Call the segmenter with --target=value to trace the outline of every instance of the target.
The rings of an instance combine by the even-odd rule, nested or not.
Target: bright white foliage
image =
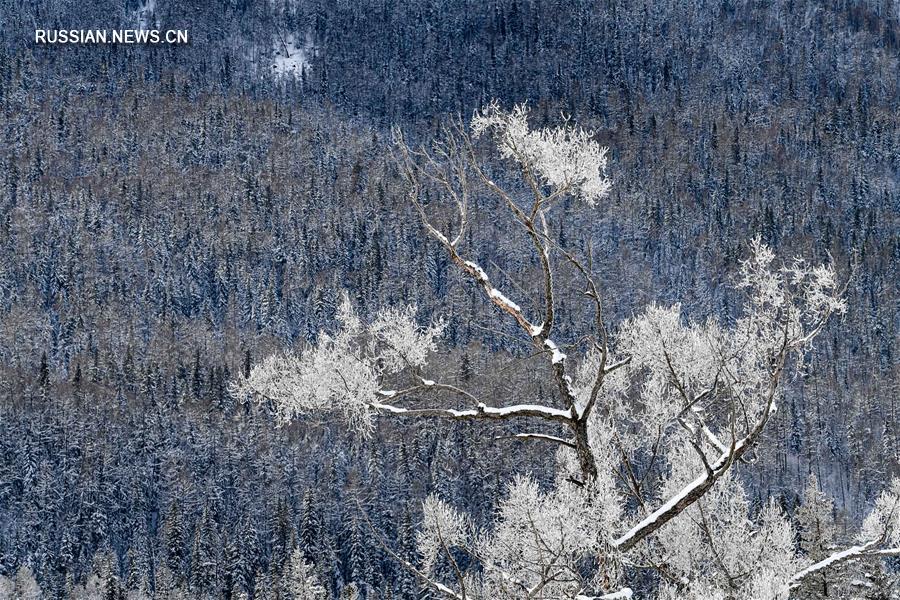
[[[567,189],[592,206],[608,194],[611,184],[606,175],[608,149],[593,141],[593,133],[565,123],[557,128],[533,130],[528,125],[528,108],[524,105],[518,105],[510,112],[503,111],[497,103],[492,103],[472,119],[472,133],[477,137],[489,131],[493,133],[502,156],[515,161],[522,167],[530,170],[542,179],[541,183],[551,186],[556,191]]]
[[[642,515],[625,511],[626,499],[614,474],[623,453],[632,458],[649,450],[653,442],[668,472],[657,485],[646,488],[651,506],[674,496],[705,472],[697,448],[713,463],[728,446],[747,434],[766,409],[773,412],[772,375],[778,354],[806,346],[828,315],[846,308],[837,293],[833,270],[826,267],[806,268],[801,261],[776,269],[771,250],[754,240],[751,258],[742,264],[738,286],[749,295],[743,314],[729,327],[712,320],[690,322],[678,306],[651,306],[621,325],[606,360],[629,356],[631,362],[606,376],[597,401],[605,409],[591,414],[589,437],[599,477],[582,488],[566,482],[581,475],[573,452],[560,449],[556,485],[542,490],[532,479],[521,477],[512,483],[490,530],[476,532],[467,518],[434,496],[425,501],[423,525],[417,537],[422,570],[450,584],[447,563],[455,553],[468,553],[477,566],[462,575],[469,599],[518,599],[526,590],[540,588],[546,598],[576,598],[586,590],[609,589],[609,582],[585,580],[584,560],[600,560],[605,566],[593,573],[615,579],[622,557],[615,552],[616,536]],[[284,420],[315,412],[340,412],[351,427],[365,434],[373,428],[374,403],[397,393],[383,388],[384,378],[409,370],[416,373],[422,388],[436,385],[419,375],[443,330],[443,321],[423,327],[416,322],[414,308],[385,309],[368,325],[358,317],[345,296],[338,310],[339,330],[300,353],[266,358],[237,389],[272,400]],[[656,564],[664,564],[686,582],[679,591],[663,589],[661,598],[737,598],[741,600],[784,600],[791,576],[801,569],[790,524],[773,504],[754,515],[740,483],[727,473],[703,498],[654,534],[655,543],[637,551]],[[600,352],[592,350],[575,368],[572,385],[580,410],[587,404],[600,365]],[[880,499],[863,532],[900,531],[890,507],[899,492],[894,489]],[[742,414],[733,431],[727,415]],[[549,343],[554,358],[562,352]]]
[[[390,373],[396,373],[408,367],[420,367],[425,365],[427,356],[437,350],[436,340],[443,332],[445,322],[439,321],[426,328],[419,327],[415,321],[416,312],[414,307],[409,306],[402,309],[387,308],[381,311],[375,320],[369,327],[369,331],[376,341],[381,343],[382,347],[379,356],[385,370]]]
[[[730,472],[700,500],[662,528],[657,536],[659,551],[653,560],[665,562],[672,574],[688,583],[681,596],[667,596],[682,598],[729,597],[738,600],[786,600],[790,578],[802,566],[795,556],[793,531],[790,523],[774,503],[769,503],[753,519],[745,491]],[[673,472],[663,491],[664,495],[673,494],[693,476],[690,457],[685,450],[684,455],[674,457]]]
[[[272,401],[284,421],[309,413],[339,413],[352,428],[364,434],[371,432],[376,409],[386,414],[496,419],[523,415],[578,426],[592,404],[586,435],[597,470],[597,478],[584,481],[582,463],[569,447],[583,442],[585,434],[573,441],[542,435],[560,443],[555,484],[544,489],[529,477],[516,477],[497,509],[492,527],[478,532],[466,517],[433,495],[424,502],[422,526],[417,538],[421,569],[439,593],[465,588],[465,597],[473,600],[578,599],[598,593],[631,594],[620,590],[621,565],[662,565],[681,585],[661,588],[662,599],[786,600],[792,579],[803,566],[795,551],[795,536],[790,523],[773,503],[754,511],[739,481],[729,469],[731,462],[755,443],[769,416],[777,410],[778,385],[789,356],[800,356],[830,316],[846,310],[832,266],[810,267],[800,259],[779,267],[771,250],[755,239],[736,283],[747,297],[741,316],[732,322],[687,319],[679,306],[652,305],[620,325],[609,346],[605,365],[618,364],[613,372],[601,371],[602,352],[596,347],[580,360],[566,356],[551,339],[542,340],[563,386],[571,390],[576,406],[531,405],[428,409],[418,410],[378,402],[414,392],[448,390],[420,373],[444,328],[443,322],[419,326],[412,307],[384,309],[371,323],[363,323],[345,296],[337,313],[342,328],[299,353],[267,358],[236,386],[236,391]],[[474,135],[493,134],[503,157],[514,161],[540,185],[552,188],[549,197],[571,193],[593,206],[607,194],[606,153],[588,133],[566,123],[555,129],[530,130],[524,105],[505,113],[494,103],[472,119]],[[881,540],[900,545],[900,480],[880,497],[861,534],[862,541]],[[476,262],[457,261],[485,289],[488,298],[519,314],[522,309],[493,286]],[[417,383],[404,392],[384,388],[385,379],[412,373]],[[645,465],[652,455],[653,467],[640,482],[624,466]],[[677,502],[698,489],[703,496],[685,508]],[[539,337],[544,329],[525,321],[528,334]],[[473,565],[463,573],[459,564]],[[471,560],[456,562],[465,553]]]
[[[684,324],[679,304],[668,308],[651,305],[639,316],[625,322],[617,339],[617,350],[631,357],[630,369],[633,381],[638,374],[643,376],[641,395],[643,402],[640,418],[649,430],[671,422],[685,404],[673,379],[672,371],[685,392],[693,396],[711,387],[721,371],[722,359],[728,337],[713,321],[700,324]]]
[[[570,485],[559,485],[543,492],[533,480],[519,476],[511,485],[507,496],[499,506],[494,530],[482,538],[479,550],[488,565],[485,581],[486,598],[521,598],[523,585],[530,589],[542,584],[544,597],[574,597],[593,583],[582,580],[577,565],[586,557],[600,557],[607,552],[609,539],[620,513],[620,508],[613,498],[601,496],[593,487],[586,488]],[[556,571],[555,576],[550,580],[546,573]]]
[[[738,287],[745,290],[749,297],[748,311],[738,328],[756,337],[757,351],[770,355],[778,348],[786,331],[789,344],[798,348],[807,345],[819,330],[824,319],[831,314],[844,314],[847,305],[839,292],[833,267],[829,264],[811,267],[798,257],[790,265],[779,268],[773,268],[774,253],[756,237],[751,243],[751,257],[742,264]]]
[[[604,557],[606,575],[614,571],[613,534],[638,515],[624,515],[624,497],[612,474],[618,463],[614,445],[631,456],[647,451],[656,436],[669,471],[654,492],[660,500],[674,497],[705,472],[692,441],[697,443],[712,464],[729,445],[751,432],[764,410],[774,411],[772,378],[778,354],[805,346],[828,315],[846,308],[838,296],[833,271],[828,267],[806,268],[798,260],[787,267],[775,268],[770,250],[755,240],[751,258],[742,265],[739,286],[749,294],[744,313],[730,328],[709,319],[695,324],[684,317],[679,306],[650,306],[620,327],[611,356],[630,356],[630,363],[607,376],[598,399],[607,411],[592,413],[590,440],[600,475],[586,489],[566,483],[566,478],[579,476],[574,453],[562,450],[556,487],[543,491],[529,478],[516,479],[498,510],[495,526],[470,543],[464,519],[441,502],[431,501],[425,507],[425,524],[419,541],[429,570],[440,547],[434,532],[445,530],[459,547],[468,547],[482,567],[476,598],[520,598],[524,589],[540,586],[548,598],[575,598],[584,589],[598,589],[596,582],[584,581],[577,565],[587,557]],[[736,598],[740,600],[786,600],[791,577],[803,567],[795,551],[795,536],[789,521],[773,503],[754,514],[741,484],[728,472],[696,503],[660,529],[648,558],[684,580],[683,588],[664,592],[671,598]],[[586,405],[599,366],[600,352],[593,351],[578,365],[572,385],[580,406]],[[727,416],[735,412],[743,416],[732,434]]]
[[[864,522],[859,537],[861,543],[877,542],[883,540],[888,544],[895,547],[900,546],[900,478],[894,478],[889,488],[883,491],[877,499],[873,509]]]
[[[328,597],[326,591],[316,578],[312,565],[307,562],[299,549],[294,549],[290,557],[286,577],[286,590],[291,600],[324,600]]]
[[[351,306],[345,294],[336,316],[342,326],[334,335],[321,334],[317,343],[298,354],[291,353],[269,356],[252,369],[249,377],[238,382],[235,392],[239,395],[251,394],[261,399],[273,401],[279,416],[285,422],[299,416],[319,412],[339,411],[351,428],[365,435],[372,430],[374,413],[372,404],[380,390],[383,377],[400,371],[407,367],[415,368],[424,366],[427,355],[436,349],[436,338],[443,332],[444,322],[434,323],[425,328],[415,323],[415,308],[388,309],[379,314],[371,325],[363,323]]]
[[[424,521],[417,538],[419,551],[423,558],[423,570],[430,575],[437,563],[436,558],[448,549],[460,550],[477,559],[482,570],[466,573],[467,591],[470,598],[482,600],[517,600],[525,596],[525,590],[541,589],[540,598],[574,598],[594,582],[584,580],[579,566],[585,557],[598,557],[608,553],[610,536],[619,519],[621,508],[611,497],[603,498],[594,487],[583,488],[570,485],[559,485],[549,490],[541,490],[535,481],[527,477],[517,477],[509,487],[507,495],[498,507],[495,525],[490,531],[474,532],[468,519],[432,495],[424,504]]]
[[[30,569],[26,566],[21,566],[11,578],[0,575],[0,598],[7,598],[19,600],[42,600],[44,595],[40,587],[36,581]]]
[[[719,398],[724,398],[743,415],[736,432],[738,438],[747,434],[765,410],[777,410],[776,398],[769,399],[773,365],[780,353],[803,349],[815,335],[828,315],[844,313],[846,306],[837,289],[833,268],[827,266],[808,268],[799,260],[786,267],[774,267],[772,251],[755,239],[751,244],[751,257],[742,264],[738,285],[749,296],[742,315],[730,328],[711,320],[691,323],[682,315],[680,306],[663,307],[652,305],[622,325],[615,341],[616,353],[631,357],[630,365],[611,384],[607,394],[620,399],[614,403],[621,417],[637,427],[623,434],[623,443],[631,450],[637,450],[660,431],[683,436],[684,430],[668,428],[680,418],[694,431],[725,431],[717,440],[726,447],[731,441],[730,427],[723,421],[730,412]],[[624,393],[633,385],[639,385],[640,402],[625,402]],[[686,439],[675,439],[671,443],[685,447]],[[707,435],[703,443],[711,443]],[[695,460],[695,468],[702,466]]]
[[[471,534],[471,525],[466,518],[436,496],[432,495],[425,500],[423,507],[424,520],[421,528],[417,535],[417,546],[419,553],[422,557],[422,563],[424,571],[431,571],[439,557],[452,549],[464,547],[468,544]]]

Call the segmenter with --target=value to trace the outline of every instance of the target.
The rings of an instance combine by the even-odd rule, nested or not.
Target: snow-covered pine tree
[[[127,570],[127,578],[125,584],[128,600],[139,600],[148,599],[152,596],[148,574],[149,570],[149,561],[145,550],[147,542],[143,539],[138,539],[135,543],[128,551],[126,556]]]
[[[419,563],[394,555],[435,596],[456,599],[578,599],[631,597],[624,578],[625,569],[653,571],[661,583],[655,594],[661,598],[782,600],[805,580],[840,563],[900,554],[900,478],[882,495],[861,531],[858,544],[814,563],[796,553],[792,525],[773,502],[755,511],[732,467],[751,456],[780,405],[782,381],[832,316],[847,309],[832,266],[811,266],[800,258],[782,264],[759,239],[751,240],[749,256],[740,264],[736,287],[746,298],[739,316],[731,321],[689,318],[679,306],[652,305],[613,327],[607,324],[601,282],[596,279],[590,243],[571,232],[561,237],[566,206],[604,212],[611,183],[606,174],[607,153],[589,133],[566,121],[554,128],[532,129],[524,105],[507,112],[494,103],[474,116],[470,128],[454,122],[431,148],[413,149],[397,130],[397,160],[423,226],[458,271],[519,336],[536,358],[530,365],[543,378],[550,397],[534,398],[530,389],[507,385],[513,403],[498,404],[456,383],[429,361],[447,324],[439,319],[422,324],[413,306],[384,307],[373,319],[362,319],[345,295],[335,314],[341,327],[299,352],[267,357],[236,385],[235,392],[273,404],[283,422],[311,414],[332,413],[363,437],[372,434],[377,417],[475,421],[515,427],[512,439],[556,446],[558,463],[549,488],[521,475],[511,483],[490,527],[482,529],[438,496],[427,499],[418,538]],[[475,196],[486,196],[515,224],[530,250],[538,302],[526,309],[503,291],[476,258],[470,234]],[[514,166],[510,175],[494,174],[497,166],[481,160],[476,138],[491,138],[501,160]],[[570,312],[581,301],[592,315],[585,327]],[[448,208],[457,216],[450,229],[443,228]]]
[[[832,551],[836,532],[833,510],[833,501],[820,489],[816,476],[812,473],[808,478],[804,489],[801,503],[794,515],[796,523],[800,549],[813,562],[821,560]],[[830,598],[828,573],[818,573],[809,577],[795,594],[801,598]]]
[[[12,577],[7,577],[0,574],[0,598],[9,598],[19,600],[43,600],[44,595],[40,587],[34,577],[29,567],[23,565],[19,567]]]
[[[154,594],[156,599],[163,600],[173,600],[181,595],[175,580],[175,577],[170,569],[163,560],[161,563],[156,566],[154,573]]]
[[[219,584],[218,569],[219,538],[217,529],[208,506],[205,506],[200,519],[195,528],[190,555],[190,589],[197,599],[208,598],[214,598],[218,596],[217,588]]]
[[[186,534],[180,505],[176,497],[172,501],[163,523],[163,535],[165,563],[173,579],[173,585],[184,580],[183,572],[186,555]]]
[[[260,542],[257,527],[253,519],[248,515],[243,515],[238,530],[238,546],[240,553],[240,577],[246,588],[247,594],[253,596],[253,591],[258,585],[256,578],[259,571],[257,562],[260,552]]]
[[[295,546],[295,533],[288,505],[283,499],[279,499],[269,525],[271,533],[271,550],[268,565],[268,577],[274,587],[276,599],[282,600],[285,586],[283,580],[283,575],[286,570],[286,564],[289,558],[289,550]]]
[[[303,551],[299,548],[294,548],[287,563],[287,569],[283,577],[285,588],[291,600],[325,600],[327,596],[325,589],[319,582],[312,565],[306,561]]]
[[[241,581],[240,558],[240,554],[235,540],[230,536],[225,536],[225,540],[222,552],[222,590],[227,600],[234,598],[244,589]]]
[[[299,528],[299,544],[305,556],[310,557],[316,556],[321,545],[321,518],[316,500],[316,496],[312,488],[307,488],[303,496],[301,507],[301,522]]]

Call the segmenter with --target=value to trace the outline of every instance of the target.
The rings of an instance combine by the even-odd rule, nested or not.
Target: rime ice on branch
[[[311,414],[333,414],[364,435],[375,427],[375,417],[513,421],[518,430],[511,438],[551,444],[559,451],[555,487],[543,491],[528,477],[518,477],[497,509],[496,523],[487,531],[476,531],[469,520],[435,496],[427,499],[418,544],[421,560],[417,565],[394,556],[438,596],[458,599],[623,598],[632,595],[623,578],[624,568],[656,570],[663,598],[782,598],[805,577],[840,561],[877,557],[896,552],[899,485],[886,492],[865,524],[860,546],[815,564],[796,553],[791,525],[774,504],[754,515],[732,468],[760,443],[767,424],[777,410],[782,379],[831,318],[847,309],[832,266],[810,266],[800,259],[782,265],[760,240],[751,241],[736,284],[746,297],[741,315],[732,323],[687,320],[679,306],[650,306],[608,333],[600,288],[590,268],[592,259],[564,246],[550,226],[558,200],[568,197],[583,200],[587,210],[596,210],[609,190],[606,151],[586,132],[566,122],[553,129],[531,129],[524,106],[505,112],[494,103],[472,119],[473,136],[491,136],[502,160],[514,167],[520,185],[503,187],[487,175],[472,137],[462,123],[451,123],[430,149],[411,149],[397,130],[397,160],[424,228],[502,319],[507,319],[543,360],[543,376],[552,392],[547,398],[517,397],[510,405],[493,405],[447,380],[427,359],[436,349],[444,323],[418,324],[412,307],[384,309],[371,323],[363,323],[345,298],[339,310],[340,329],[300,352],[267,358],[236,386],[237,392],[272,401],[285,421]],[[532,248],[540,274],[525,287],[540,291],[539,309],[527,312],[508,290],[500,289],[466,244],[471,196],[485,193],[495,196]],[[557,305],[561,295],[588,303],[593,315],[588,336],[557,329]],[[450,231],[436,225],[422,199],[426,192],[447,202],[458,215]],[[560,285],[555,276],[563,264],[578,276],[578,288]]]

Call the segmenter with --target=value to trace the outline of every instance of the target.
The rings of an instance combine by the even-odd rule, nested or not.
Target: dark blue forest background
[[[414,534],[424,494],[436,490],[483,525],[512,474],[530,470],[546,481],[547,448],[492,440],[476,425],[386,423],[368,440],[354,439],[325,419],[276,428],[269,406],[237,402],[228,383],[269,352],[311,341],[332,322],[342,289],[365,316],[385,305],[416,303],[423,313],[451,317],[442,360],[448,378],[473,383],[504,402],[540,383],[493,375],[520,357],[474,289],[457,277],[419,229],[390,156],[390,125],[399,125],[416,140],[428,139],[448,117],[470,113],[495,97],[505,106],[528,101],[536,125],[557,123],[564,111],[610,146],[613,193],[595,210],[560,206],[553,225],[574,248],[593,247],[612,323],[650,302],[681,302],[689,315],[734,318],[741,301],[728,285],[754,234],[788,257],[833,258],[846,277],[856,256],[846,318],[831,324],[788,393],[756,463],[744,473],[758,501],[774,495],[791,511],[809,472],[835,497],[839,521],[855,522],[898,464],[900,197],[900,6],[892,0],[651,1],[583,0],[157,1],[155,15],[163,27],[190,30],[189,46],[34,46],[33,28],[118,27],[132,18],[137,2],[0,1],[0,574],[28,565],[49,597],[60,598],[89,572],[98,551],[114,558],[115,594],[166,567],[193,597],[277,598],[288,552],[299,545],[336,597],[353,581],[367,598],[420,598],[418,584],[383,551],[367,519],[398,553],[414,559]],[[479,199],[483,209],[470,242],[483,260],[528,287],[529,262],[508,224],[486,216],[491,200]],[[310,41],[309,64],[297,78],[271,76],[272,40],[286,36]],[[561,311],[571,323],[585,316],[564,302]]]

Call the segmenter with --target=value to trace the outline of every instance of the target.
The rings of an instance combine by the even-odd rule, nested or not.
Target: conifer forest
[[[899,600],[900,581],[900,0],[0,0],[0,600]],[[121,41],[124,30],[159,32],[157,41]]]

